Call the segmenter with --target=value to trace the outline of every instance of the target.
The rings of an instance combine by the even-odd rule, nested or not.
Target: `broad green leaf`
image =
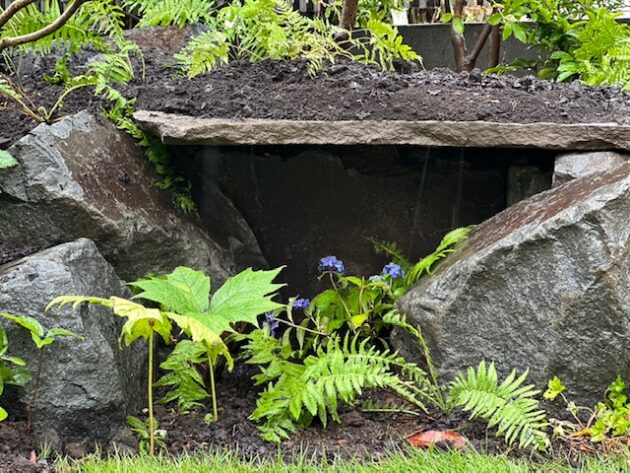
[[[168,317],[176,323],[187,335],[191,337],[194,342],[202,343],[208,346],[224,344],[219,331],[222,323],[213,324],[207,313],[199,314],[194,313],[183,315],[172,313],[168,313]]]
[[[495,26],[499,24],[502,20],[502,16],[500,13],[496,13],[492,15],[487,19],[488,24]]]
[[[225,331],[233,331],[231,323],[246,322],[258,327],[257,316],[266,312],[281,308],[282,305],[272,300],[277,290],[284,286],[284,284],[276,284],[272,281],[284,267],[280,267],[273,270],[265,271],[254,271],[250,268],[228,279],[222,287],[218,289],[211,300],[208,315],[212,321],[212,325],[219,334]]]
[[[162,305],[166,310],[182,314],[192,312],[197,313],[206,312],[208,308],[208,302],[210,291],[210,280],[203,272],[184,267],[178,267],[170,274],[163,278],[155,277],[137,281],[129,284],[143,290],[136,297],[156,302]]]
[[[527,41],[527,37],[526,30],[519,24],[514,22],[513,27],[513,33],[516,38],[522,43],[526,43]]]
[[[208,353],[212,360],[214,366],[215,366],[219,356],[223,355],[225,357],[227,364],[227,368],[230,373],[233,369],[234,365],[234,361],[230,353],[228,348],[224,343],[219,344],[215,344],[208,348]]]
[[[17,160],[9,153],[7,151],[1,150],[0,151],[0,169],[3,169],[13,167],[18,165],[19,164]]]
[[[127,318],[122,330],[126,345],[128,345],[138,338],[148,339],[153,331],[157,332],[167,344],[170,340],[171,324],[166,314],[157,309],[150,309],[129,300],[116,297],[111,297],[110,299],[114,313],[119,316]]]
[[[16,323],[29,331],[32,335],[36,335],[39,337],[43,337],[45,332],[43,326],[35,319],[31,317],[27,316],[17,316],[10,314],[2,313],[1,316]]]
[[[11,377],[5,381],[9,384],[22,387],[26,385],[30,381],[32,377],[31,373],[25,368],[12,368],[11,371]]]
[[[8,414],[6,410],[1,407],[0,408],[0,422],[4,420],[8,417]]]
[[[3,361],[9,362],[18,366],[25,366],[26,364],[24,360],[20,358],[12,356],[5,356],[0,359]]]

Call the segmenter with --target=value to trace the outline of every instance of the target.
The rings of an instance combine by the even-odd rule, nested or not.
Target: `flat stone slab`
[[[478,121],[397,121],[391,120],[331,121],[253,119],[238,120],[215,118],[203,118],[160,112],[139,110],[133,116],[140,127],[158,137],[166,144],[181,145],[289,145],[293,144],[318,145],[411,145],[445,147],[516,148],[529,148],[567,150],[602,150],[613,149],[630,150],[630,126],[613,123],[584,124],[530,123],[525,124]]]

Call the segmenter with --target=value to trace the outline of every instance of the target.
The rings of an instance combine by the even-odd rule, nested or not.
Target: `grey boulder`
[[[430,277],[423,280],[400,300],[399,308],[412,322],[422,327],[435,364],[444,382],[453,379],[458,372],[483,360],[494,361],[501,373],[506,374],[512,369],[530,369],[530,380],[542,389],[553,376],[559,376],[568,388],[568,397],[579,404],[591,406],[601,399],[608,385],[618,375],[630,380],[630,161],[609,172],[588,176],[524,200],[480,225],[471,233],[469,241]],[[420,351],[408,337],[398,333],[397,347],[405,354],[420,360]]]
[[[120,277],[131,280],[152,272],[168,272],[180,264],[209,272],[218,285],[234,271],[235,264],[230,249],[224,249],[198,227],[198,219],[184,216],[171,202],[169,193],[156,188],[156,176],[133,139],[107,122],[84,111],[51,125],[40,125],[8,150],[19,162],[19,166],[0,171],[0,240],[20,246],[47,247],[84,237],[94,241],[103,255],[115,268]],[[232,208],[226,210],[225,218],[230,218]]]
[[[577,152],[559,155],[555,160],[553,177],[552,178],[552,186],[556,187],[572,180],[580,178],[592,174],[609,171],[622,164],[630,160],[630,154],[626,154],[612,151],[602,151],[600,152]]]
[[[20,389],[12,404],[3,398],[3,405],[10,413],[16,413],[24,406],[32,412],[33,431],[41,443],[52,437],[65,445],[77,441],[87,439],[91,442],[107,442],[125,426],[126,415],[138,413],[146,400],[146,349],[141,341],[121,350],[118,341],[121,321],[106,308],[83,305],[77,312],[65,307],[60,313],[56,311],[45,312],[45,308],[54,297],[61,295],[128,296],[128,291],[102,256],[93,242],[85,238],[74,242],[63,244],[0,267],[0,312],[34,317],[47,328],[60,327],[71,330],[83,336],[83,340],[65,337],[58,338],[53,344],[44,348],[39,385],[35,393],[35,374],[37,370],[39,353],[26,330],[3,318],[0,322],[7,332],[11,354],[23,358],[34,378],[24,389]]]

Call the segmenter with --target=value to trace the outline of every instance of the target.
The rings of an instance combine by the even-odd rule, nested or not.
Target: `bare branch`
[[[464,60],[464,70],[471,71],[475,66],[478,58],[489,37],[491,32],[492,26],[488,24],[485,24],[471,53],[466,56]]]
[[[0,29],[7,24],[8,21],[20,10],[33,3],[38,0],[14,0],[0,15]]]
[[[62,27],[83,4],[90,0],[74,0],[58,18],[49,25],[31,33],[20,36],[4,38],[0,40],[0,51],[10,47],[36,41],[53,33]]]
[[[501,36],[500,27],[497,25],[492,27],[492,30],[490,35],[488,68],[493,68],[499,65],[500,58]]]

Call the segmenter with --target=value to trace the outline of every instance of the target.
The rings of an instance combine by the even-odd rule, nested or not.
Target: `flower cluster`
[[[381,274],[385,276],[389,276],[394,279],[401,278],[405,276],[404,271],[401,266],[395,263],[391,262],[384,266]]]
[[[306,298],[299,298],[294,301],[293,306],[294,309],[300,309],[307,310],[310,305],[310,300]]]
[[[280,323],[277,319],[272,312],[268,312],[263,315],[265,315],[265,319],[264,324],[269,327],[271,336],[274,337],[276,336],[276,331],[279,327]]]
[[[319,273],[331,272],[335,272],[345,276],[345,266],[343,262],[334,256],[327,256],[320,259],[319,268]]]

